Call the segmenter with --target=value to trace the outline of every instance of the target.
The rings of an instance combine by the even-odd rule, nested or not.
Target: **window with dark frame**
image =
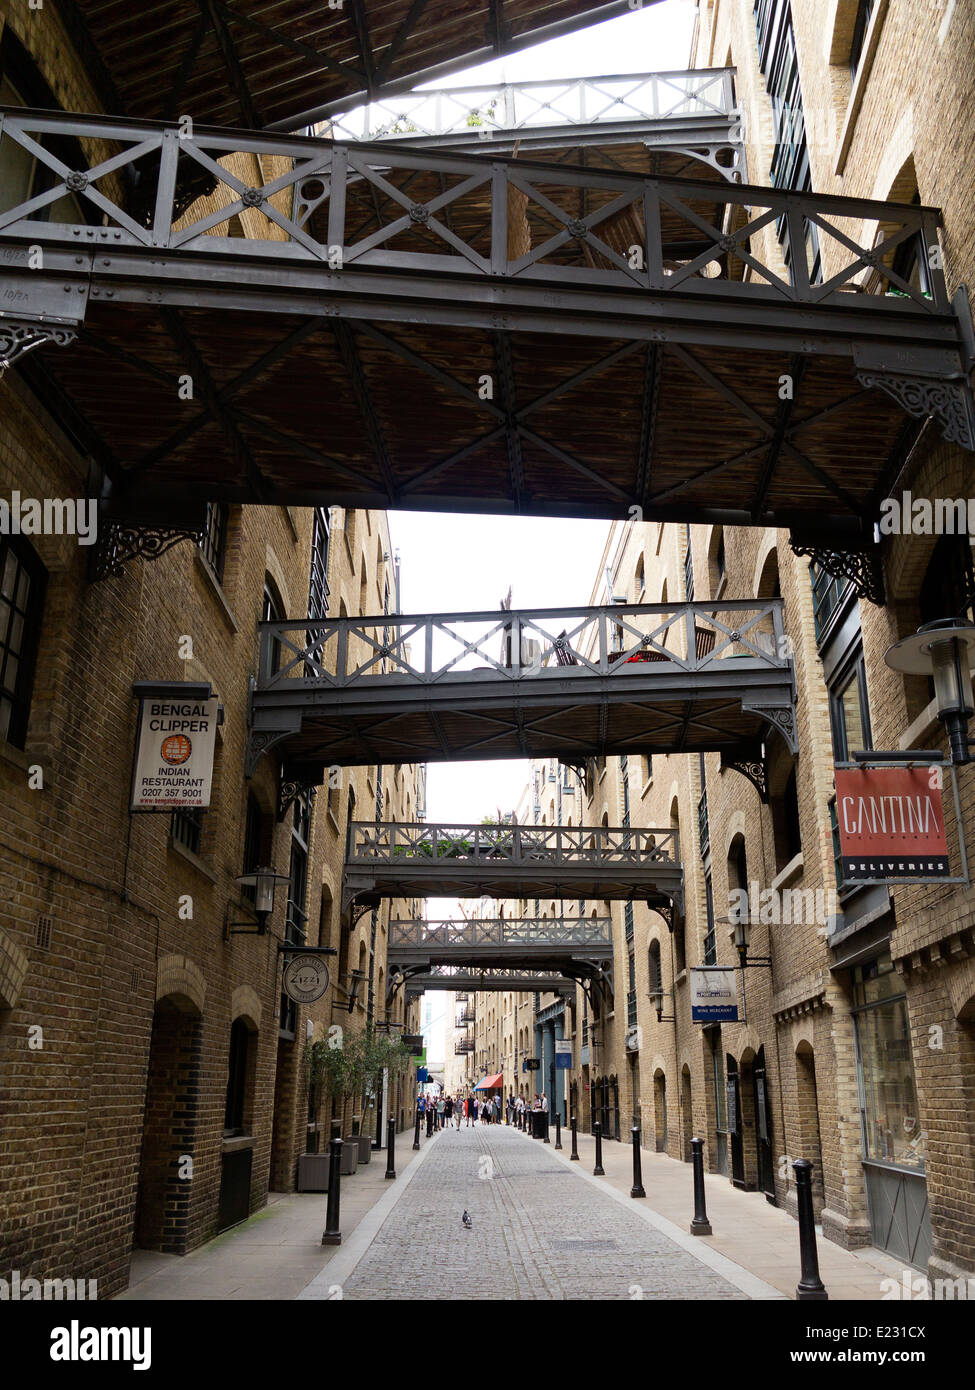
[[[875,0],[859,0],[855,19],[849,59],[851,74],[855,77],[860,65],[866,37],[875,3]]]
[[[206,513],[206,528],[202,538],[198,544],[200,552],[218,581],[223,582],[226,555],[229,509],[225,503],[208,503]]]
[[[293,804],[288,896],[285,935],[286,944],[304,945],[307,939],[307,889],[311,812],[310,795],[304,792],[296,798]],[[279,1035],[293,1039],[297,1031],[297,1005],[282,991],[280,1000],[279,1021]]]
[[[328,615],[329,586],[327,577],[329,558],[330,532],[328,509],[319,506],[314,513],[310,576],[309,603],[309,617],[324,617]]]
[[[859,643],[855,651],[829,682],[830,718],[835,762],[850,762],[852,752],[872,747],[865,664],[862,647]]]
[[[711,876],[707,874],[704,879],[705,885],[705,900],[707,928],[703,943],[703,965],[715,965],[717,961],[716,944],[716,934],[713,895]]]
[[[225,1108],[224,1127],[224,1137],[244,1134],[248,1062],[249,1058],[250,1033],[243,1019],[237,1018],[231,1026],[228,1079]]]
[[[266,578],[262,601],[262,622],[282,622],[282,616],[279,602],[268,578]],[[263,673],[265,677],[272,675],[280,669],[282,648],[281,639],[274,635],[271,641],[268,650],[267,668]]]
[[[202,839],[203,817],[204,813],[200,808],[187,807],[173,811],[171,818],[170,831],[173,840],[195,855],[199,855]]]
[[[0,536],[0,738],[20,749],[25,748],[43,613],[47,572],[33,548],[20,537]]]

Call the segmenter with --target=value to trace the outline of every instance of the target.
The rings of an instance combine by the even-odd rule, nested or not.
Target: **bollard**
[[[704,1177],[703,1152],[704,1141],[700,1138],[691,1138],[694,1197],[694,1217],[690,1225],[690,1234],[703,1236],[712,1234],[712,1228],[708,1219],[706,1209]]]
[[[416,1112],[414,1139],[413,1146],[413,1150],[419,1150],[421,1146],[420,1143],[420,1136],[422,1113],[417,1105]]]
[[[389,1117],[387,1125],[387,1166],[385,1174],[385,1179],[396,1179],[395,1162],[395,1118]]]
[[[577,1145],[577,1118],[574,1111],[571,1116],[571,1138],[572,1142],[571,1147],[570,1161],[580,1161]]]
[[[593,1131],[595,1138],[595,1164],[592,1175],[599,1176],[605,1175],[602,1164],[602,1141],[601,1126],[599,1121],[595,1121],[593,1125]]]
[[[631,1129],[633,1153],[633,1183],[630,1194],[631,1198],[646,1198],[646,1193],[642,1183],[642,1169],[640,1147],[640,1127],[635,1125]]]
[[[560,1111],[556,1111],[556,1141],[554,1146],[555,1150],[562,1150],[561,1135],[561,1118]]]
[[[548,1111],[543,1111],[542,1135],[544,1144],[550,1144],[549,1131],[549,1125],[550,1117]]]
[[[801,1276],[796,1292],[797,1301],[828,1301],[828,1294],[819,1275],[818,1260],[811,1184],[812,1164],[809,1160],[800,1159],[793,1162],[796,1182],[800,1243]]]
[[[329,1184],[327,1196],[326,1227],[322,1237],[322,1245],[340,1245],[342,1240],[340,1228],[340,1176],[343,1142],[340,1138],[332,1137],[330,1141],[329,1176]]]

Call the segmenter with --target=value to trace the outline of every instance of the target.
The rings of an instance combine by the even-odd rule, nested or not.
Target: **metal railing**
[[[284,311],[286,292],[307,296],[312,283],[302,269],[324,269],[330,295],[363,293],[357,270],[376,271],[384,298],[453,299],[452,275],[503,283],[555,282],[568,294],[583,288],[629,290],[635,304],[648,292],[691,294],[760,303],[850,305],[850,290],[871,289],[868,300],[884,317],[948,315],[951,304],[939,258],[929,254],[928,290],[913,287],[893,268],[897,248],[914,238],[937,248],[941,218],[937,209],[704,180],[671,179],[382,144],[369,145],[269,134],[0,107],[0,159],[28,157],[47,170],[47,189],[0,213],[0,245],[42,246],[46,271],[29,271],[5,258],[2,271],[36,287],[17,304],[29,315],[43,279],[61,311],[47,310],[61,322],[80,321],[85,310],[81,296],[61,297],[66,275],[89,282],[88,295],[122,297],[110,282],[134,280],[125,294],[180,293],[188,280],[232,295],[239,306],[250,293],[265,309]],[[784,280],[777,237],[758,235],[775,226],[787,226],[792,245],[802,245],[809,225],[830,248],[825,278],[812,284],[803,257],[794,258],[795,283]],[[102,224],[49,221],[74,198]],[[73,169],[57,155],[67,141],[78,141],[92,163]],[[281,173],[250,186],[229,166],[254,167],[261,163]],[[433,273],[434,286],[389,277],[390,269]],[[537,233],[524,254],[508,254],[521,241],[527,218]],[[226,235],[237,217],[247,220],[246,237]]]
[[[554,126],[589,126],[606,123],[661,121],[677,118],[735,118],[738,114],[733,85],[734,69],[705,69],[592,77],[557,78],[521,83],[486,83],[411,92],[385,98],[331,118],[330,137],[340,140],[367,141],[394,141],[455,135],[488,140],[497,132],[525,131]]]
[[[419,921],[412,919],[393,919],[389,925],[389,950],[399,947],[418,948],[452,946],[516,945],[541,946],[597,943],[604,944],[612,940],[610,917],[591,918],[543,918]]]
[[[615,866],[647,867],[653,864],[676,864],[680,859],[677,831],[670,828],[541,826],[384,822],[350,822],[346,862],[347,868],[403,864],[413,869],[418,862],[445,863],[502,863],[540,868],[575,866],[609,869]],[[475,922],[458,924],[463,927],[488,928],[491,923]],[[524,919],[535,925],[546,919]],[[425,926],[406,918],[407,925]]]
[[[386,615],[332,619],[313,617],[261,624],[260,692],[389,683],[433,684],[457,679],[515,681],[529,679],[571,681],[597,675],[624,681],[653,663],[695,674],[710,670],[729,675],[728,661],[751,663],[749,669],[788,670],[791,666],[780,598],[673,604],[641,604],[418,615]]]

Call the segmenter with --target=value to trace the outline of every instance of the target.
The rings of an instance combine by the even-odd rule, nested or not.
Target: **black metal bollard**
[[[796,1181],[800,1243],[801,1277],[797,1286],[796,1295],[798,1301],[828,1301],[828,1294],[819,1275],[817,1248],[811,1184],[812,1164],[809,1160],[800,1159],[793,1162]]]
[[[691,1138],[694,1198],[694,1217],[689,1228],[691,1234],[703,1236],[712,1234],[712,1228],[707,1216],[705,1194],[703,1153],[704,1141],[700,1138]]]
[[[561,1116],[560,1111],[556,1111],[556,1141],[554,1146],[555,1150],[562,1150],[561,1133]]]
[[[570,1161],[580,1161],[577,1145],[577,1118],[574,1111],[571,1116],[571,1148]]]
[[[340,1197],[341,1165],[343,1142],[340,1138],[332,1137],[330,1141],[329,1174],[329,1183],[327,1196],[326,1227],[322,1237],[322,1245],[340,1245],[342,1240],[340,1225]]]
[[[633,1126],[631,1131],[633,1152],[633,1183],[630,1194],[631,1198],[646,1198],[646,1193],[642,1183],[642,1168],[640,1148],[640,1126]]]
[[[387,1166],[385,1174],[385,1179],[396,1179],[395,1160],[395,1118],[389,1117],[387,1124]]]
[[[593,1175],[598,1176],[605,1175],[602,1163],[602,1141],[601,1126],[599,1121],[595,1121],[593,1125],[593,1131],[595,1138],[595,1165],[593,1171]]]
[[[413,1150],[419,1150],[421,1146],[420,1143],[420,1136],[422,1113],[417,1105],[416,1112]]]
[[[542,1135],[544,1144],[550,1144],[549,1130],[550,1116],[548,1111],[542,1111]]]

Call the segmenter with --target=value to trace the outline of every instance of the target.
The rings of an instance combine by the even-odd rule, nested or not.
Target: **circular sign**
[[[163,740],[161,747],[161,755],[167,763],[177,765],[185,763],[192,753],[192,744],[190,739],[184,735],[171,735]]]
[[[311,1003],[322,997],[329,987],[330,978],[326,961],[314,955],[299,955],[292,958],[287,964],[284,970],[284,991],[292,1001],[302,1004]]]

